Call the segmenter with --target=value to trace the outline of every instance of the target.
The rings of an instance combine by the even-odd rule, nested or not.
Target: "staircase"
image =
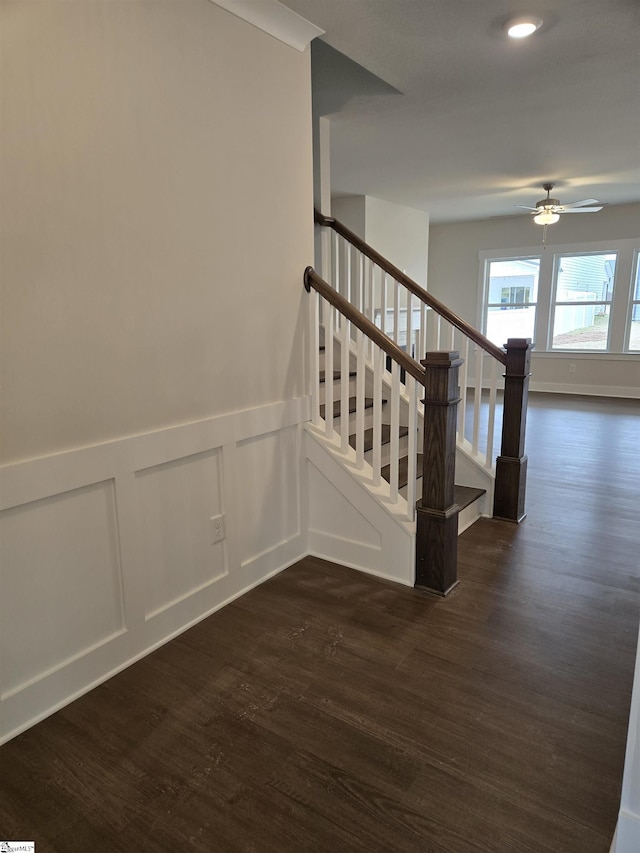
[[[458,517],[458,533],[463,532],[483,515],[483,504],[481,500],[487,493],[487,489],[455,484],[454,501],[460,510]],[[408,438],[409,428],[407,424],[401,424],[397,430],[399,455],[398,460],[398,489],[401,496],[406,499],[410,467],[408,452]],[[382,399],[383,419],[381,426],[380,446],[382,463],[381,476],[387,483],[391,483],[391,425],[384,418],[388,404],[388,400]],[[373,461],[374,429],[371,422],[371,416],[373,412],[373,398],[365,396],[364,459],[369,465]],[[340,433],[341,399],[341,371],[333,371],[333,431]],[[320,379],[322,402],[320,406],[320,414],[323,421],[327,420],[324,389],[327,381],[324,366],[325,346],[320,346]],[[357,409],[357,402],[355,385],[357,373],[354,369],[348,372],[349,416],[354,415]],[[355,452],[357,441],[356,431],[352,419],[349,431],[349,445]],[[423,462],[423,453],[418,449],[416,461],[417,472],[422,472]],[[422,478],[421,473],[416,478],[416,494],[422,494]],[[420,437],[422,424],[417,431],[417,446],[421,447]]]
[[[312,414],[305,445],[310,475],[324,499],[310,505],[310,528],[316,554],[445,595],[457,585],[457,534],[481,517],[493,515],[517,522],[523,517],[525,476],[524,433],[531,341],[509,341],[501,351],[339,223],[316,214],[321,225],[332,229],[331,284],[309,268],[304,275],[309,298],[309,368]],[[494,449],[494,431],[501,421],[503,438],[497,460]],[[498,372],[504,366],[504,405],[499,392]],[[406,352],[427,353],[419,363]]]

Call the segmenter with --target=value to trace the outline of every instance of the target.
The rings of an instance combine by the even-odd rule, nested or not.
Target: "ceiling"
[[[283,0],[284,4],[326,31],[322,40],[380,79],[380,87],[364,86],[356,96],[348,90],[331,116],[331,181],[335,194],[365,194],[430,212],[432,223],[517,214],[515,204],[532,205],[543,196],[542,183],[550,181],[556,184],[553,194],[566,203],[588,197],[612,204],[640,201],[640,3],[636,0]],[[501,29],[507,18],[530,13],[543,19],[543,26],[529,39],[509,40]]]

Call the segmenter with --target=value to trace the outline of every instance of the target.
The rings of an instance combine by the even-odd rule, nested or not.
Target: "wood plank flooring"
[[[617,815],[640,605],[638,403],[532,395],[528,432],[529,473],[528,516],[520,526],[489,520],[476,524],[459,539],[460,585],[446,601],[313,558],[305,559],[0,749],[0,838],[35,840],[37,853],[124,851],[275,851],[414,851],[422,853],[608,853]]]

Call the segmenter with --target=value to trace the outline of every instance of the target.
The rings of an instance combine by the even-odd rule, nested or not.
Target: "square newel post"
[[[525,516],[525,505],[527,458],[524,452],[525,442],[527,407],[532,346],[531,339],[526,339],[509,339],[505,346],[507,357],[504,378],[505,382],[501,452],[496,461],[496,472],[494,498],[494,517],[519,523]]]
[[[422,498],[417,507],[416,554],[416,586],[444,596],[457,585],[457,545],[459,508],[454,499],[457,410],[459,400],[458,373],[462,360],[457,352],[429,352],[421,363],[425,369],[424,429],[422,485]]]

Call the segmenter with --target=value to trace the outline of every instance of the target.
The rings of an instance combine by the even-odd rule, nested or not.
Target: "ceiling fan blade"
[[[514,205],[514,207],[531,211],[537,211],[538,209],[539,208],[521,205]]]
[[[602,210],[602,206],[591,206],[589,207],[581,207],[575,208],[561,209],[557,211],[563,214],[568,213],[596,212]]]
[[[592,199],[585,199],[578,201],[570,203],[564,204],[561,206],[564,208],[573,208],[581,206],[590,205],[597,205],[601,203],[596,199],[590,198]]]

